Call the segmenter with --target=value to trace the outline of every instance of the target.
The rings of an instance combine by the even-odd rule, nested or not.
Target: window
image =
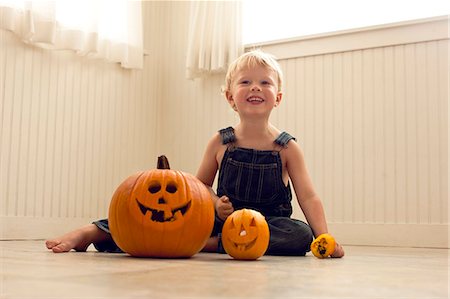
[[[329,32],[410,20],[450,14],[450,1],[446,0],[329,0],[308,1],[304,0],[299,1],[283,0],[243,0],[243,44],[250,44],[268,41]]]
[[[143,68],[143,47],[141,2],[124,0],[61,0],[55,1],[31,0],[0,0],[0,29],[6,29],[18,35],[25,43],[49,49],[69,49],[80,55],[105,59],[114,62],[119,62],[124,68]]]

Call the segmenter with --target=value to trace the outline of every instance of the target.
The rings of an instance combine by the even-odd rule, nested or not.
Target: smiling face
[[[186,193],[187,189],[184,181],[182,177],[178,172],[169,170],[155,170],[145,183],[144,183],[137,188],[135,193],[137,206],[141,214],[150,221],[155,222],[171,222],[182,221],[184,216],[190,211],[191,203],[191,199]]]
[[[222,243],[225,250],[228,254],[236,259],[240,259],[253,260],[258,258],[264,254],[268,247],[270,235],[268,225],[263,215],[256,211],[249,209],[243,209],[234,212],[228,217],[224,224],[222,231]]]
[[[272,109],[280,103],[283,94],[278,89],[278,83],[277,73],[269,67],[257,64],[253,66],[247,66],[235,72],[233,80],[231,81],[230,90],[226,91],[226,97],[231,107],[243,116],[248,115],[264,115],[269,116]]]
[[[310,247],[311,251],[314,255],[315,256],[319,258],[325,258],[329,256],[334,253],[336,243],[334,237],[329,234],[325,233],[320,235],[312,242]]]

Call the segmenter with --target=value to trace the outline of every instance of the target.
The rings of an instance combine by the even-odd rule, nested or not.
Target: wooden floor
[[[347,255],[342,259],[332,259],[320,260],[309,254],[305,257],[264,257],[259,260],[249,262],[232,260],[228,255],[200,253],[189,259],[142,259],[130,257],[125,254],[111,254],[99,253],[90,247],[87,253],[72,252],[61,254],[54,254],[46,249],[43,241],[0,241],[1,263],[0,298],[187,298],[397,298],[419,298],[423,299],[440,298],[448,298],[448,250],[442,249],[389,248],[381,247],[345,247]]]

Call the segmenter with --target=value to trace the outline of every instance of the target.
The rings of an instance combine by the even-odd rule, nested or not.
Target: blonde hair
[[[266,67],[270,69],[276,73],[277,77],[278,91],[281,91],[283,77],[282,73],[281,68],[276,59],[273,55],[264,52],[258,49],[244,53],[229,65],[225,80],[225,85],[222,91],[230,91],[231,86],[234,75],[240,70],[247,67],[253,67],[258,65]]]

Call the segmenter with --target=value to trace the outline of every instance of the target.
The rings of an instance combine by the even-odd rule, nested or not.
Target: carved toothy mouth
[[[189,209],[191,205],[191,201],[190,201],[185,205],[179,208],[178,208],[171,210],[171,216],[167,218],[165,218],[165,214],[164,210],[159,210],[150,208],[140,203],[137,198],[136,201],[143,215],[145,216],[147,212],[150,212],[150,218],[152,221],[159,222],[170,222],[174,221],[178,219],[186,213]]]
[[[239,251],[246,251],[253,247],[255,245],[256,241],[256,239],[254,239],[254,240],[248,243],[237,243],[235,242],[230,240],[234,248]]]

